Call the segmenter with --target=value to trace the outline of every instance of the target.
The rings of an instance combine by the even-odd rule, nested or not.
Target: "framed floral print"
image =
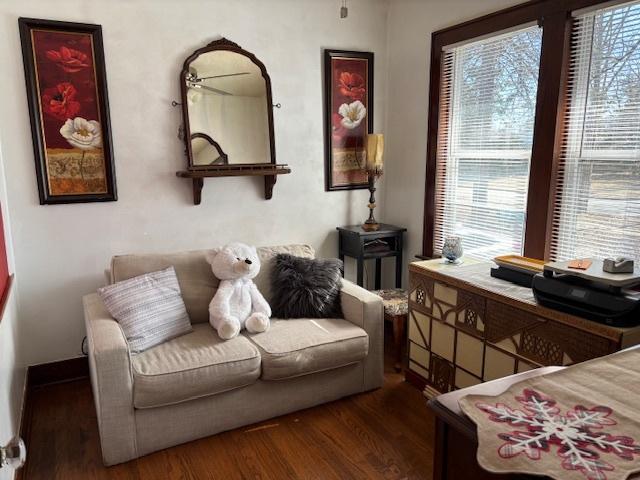
[[[324,50],[324,72],[325,82],[324,86],[325,104],[325,178],[327,191],[367,188],[368,182],[365,168],[365,136],[373,131],[373,80],[374,54],[370,52],[362,52],[335,50]]]
[[[107,89],[101,27],[97,25],[24,18],[20,18],[19,23],[39,193],[40,204],[52,204],[117,200],[115,175],[110,128]]]

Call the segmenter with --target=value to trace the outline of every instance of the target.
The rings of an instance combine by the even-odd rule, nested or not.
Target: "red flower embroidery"
[[[59,50],[50,50],[46,52],[46,57],[53,61],[63,70],[68,73],[75,73],[89,66],[89,63],[87,62],[88,56],[80,51],[63,46],[61,46]]]
[[[338,84],[341,94],[353,100],[362,100],[366,92],[364,79],[361,75],[348,72],[342,72],[340,75]]]
[[[64,120],[74,117],[79,111],[81,105],[75,98],[77,92],[74,86],[68,82],[64,82],[52,87],[45,89],[42,98],[43,111],[57,119]]]

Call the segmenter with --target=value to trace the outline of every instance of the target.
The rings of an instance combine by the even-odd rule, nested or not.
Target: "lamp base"
[[[362,229],[365,231],[378,231],[380,227],[380,224],[376,222],[372,222],[366,221],[366,222],[362,224]]]
[[[370,197],[368,206],[369,210],[369,217],[362,225],[362,229],[365,231],[376,231],[380,229],[380,225],[377,221],[374,216],[374,210],[376,206],[375,199],[375,182],[376,176],[374,172],[368,171],[368,188],[370,192]]]

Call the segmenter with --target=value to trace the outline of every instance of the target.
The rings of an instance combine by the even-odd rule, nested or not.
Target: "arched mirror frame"
[[[267,110],[271,164],[276,165],[274,131],[273,106],[271,83],[270,78],[263,63],[253,54],[243,49],[237,44],[223,37],[222,39],[216,40],[197,50],[185,60],[180,76],[182,110],[183,116],[183,123],[185,130],[184,138],[187,157],[187,169],[191,171],[204,170],[215,170],[220,168],[220,166],[212,165],[195,165],[193,155],[191,143],[191,134],[188,110],[187,95],[188,90],[186,81],[189,74],[189,65],[193,61],[200,55],[206,53],[216,51],[229,51],[242,55],[246,57],[259,67],[265,82],[266,92]],[[266,164],[244,163],[234,164],[242,167],[253,166],[259,167]]]

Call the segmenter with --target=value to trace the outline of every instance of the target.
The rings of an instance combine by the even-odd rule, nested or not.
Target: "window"
[[[466,254],[482,258],[492,258],[504,252],[522,252],[529,171],[537,90],[542,29],[534,26],[448,49],[444,52],[440,107],[440,130],[437,162],[435,247],[440,250],[445,236],[462,235]]]
[[[573,23],[571,56],[567,94],[569,104],[566,117],[566,128],[563,138],[551,240],[551,257],[561,259],[594,256],[600,258],[619,254],[640,259],[640,4],[634,3],[600,10],[576,16]]]
[[[445,235],[462,235],[466,254],[489,259],[499,254],[519,253],[536,258],[560,260],[571,258],[625,255],[640,259],[640,0],[625,3],[600,0],[533,0],[432,34],[430,97],[423,256],[439,255]]]

